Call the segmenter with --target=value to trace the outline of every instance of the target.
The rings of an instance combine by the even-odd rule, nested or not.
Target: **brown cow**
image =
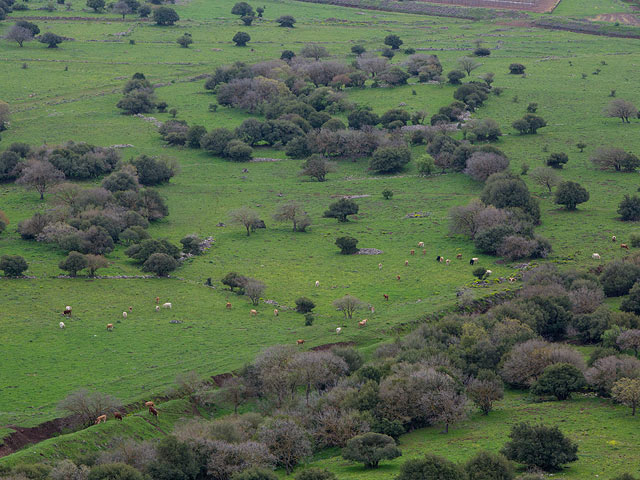
[[[405,260],[405,266],[408,266],[409,265],[409,261],[407,260]]]
[[[396,275],[398,276],[396,277],[399,282],[401,279],[400,275]]]
[[[384,299],[387,301],[389,300],[389,295],[387,294],[383,294]]]
[[[415,255],[415,250],[411,249],[413,250],[410,250],[410,255]]]
[[[154,402],[152,401],[148,401],[144,403],[145,407],[151,407],[155,406]]]
[[[94,423],[94,425],[96,425],[102,423],[106,423],[107,419],[107,416],[105,415],[101,415],[97,417]]]
[[[363,320],[358,322],[358,325],[362,327],[366,326],[366,325],[368,321],[368,319],[363,319]]]
[[[107,323],[106,329],[107,327],[107,331],[112,331],[114,327],[113,324],[109,323],[108,325]]]
[[[619,246],[623,249],[629,250],[629,248],[627,244],[622,244]]]
[[[298,339],[297,341],[297,345],[301,345],[305,343],[305,340],[303,339]]]
[[[122,421],[123,421],[123,417],[121,413],[117,411],[112,415],[114,415],[114,419],[116,419]]]
[[[278,309],[274,309],[274,316],[276,316],[276,318],[279,314],[279,313]]]
[[[456,255],[456,258],[459,260],[463,259],[462,258],[462,254],[460,253]]]
[[[258,310],[252,309],[251,308],[250,313],[252,316],[256,316],[258,312],[256,311]]]
[[[149,406],[148,409],[150,414],[157,418],[158,416],[158,410],[153,406]]]
[[[155,302],[156,300],[156,304],[159,304],[160,298],[161,297],[156,297]]]
[[[232,304],[229,302],[227,302],[226,305],[226,309],[229,310],[232,308]]]

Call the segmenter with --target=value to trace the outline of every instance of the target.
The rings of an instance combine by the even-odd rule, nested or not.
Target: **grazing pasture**
[[[126,403],[164,392],[179,373],[194,370],[204,377],[238,369],[267,345],[304,343],[302,349],[338,341],[352,341],[365,350],[392,339],[412,322],[455,306],[458,291],[473,285],[471,257],[478,257],[493,279],[512,277],[516,265],[477,253],[471,241],[449,234],[448,210],[479,196],[483,185],[458,172],[419,177],[414,163],[398,174],[376,175],[367,170],[367,160],[342,161],[324,184],[298,176],[302,161],[287,159],[283,151],[259,146],[254,155],[276,161],[238,164],[185,147],[167,147],[149,119],[121,115],[116,107],[125,81],[142,71],[181,120],[211,128],[236,127],[251,114],[231,108],[208,109],[217,99],[204,90],[204,76],[224,64],[276,59],[285,48],[298,52],[307,41],[325,45],[334,59],[351,62],[353,44],[380,53],[385,35],[396,34],[419,53],[437,54],[446,72],[456,68],[458,58],[471,54],[478,41],[492,52],[470,76],[495,71],[494,87],[500,87],[473,116],[496,119],[504,135],[494,144],[508,155],[512,172],[542,166],[551,153],[566,152],[570,160],[558,174],[587,188],[591,199],[571,212],[559,208],[544,188],[522,176],[540,202],[543,222],[535,231],[551,240],[554,250],[548,261],[571,267],[595,267],[602,262],[627,254],[618,246],[638,230],[637,222],[621,222],[615,212],[623,195],[637,192],[637,173],[597,171],[588,159],[598,146],[615,146],[640,154],[640,120],[625,124],[601,113],[613,96],[640,104],[638,40],[591,36],[488,21],[477,22],[294,2],[266,0],[265,18],[246,28],[229,12],[234,2],[194,0],[174,6],[182,19],[174,26],[160,27],[138,17],[91,13],[80,1],[51,13],[35,10],[45,2],[30,1],[31,10],[12,13],[0,26],[2,36],[17,17],[30,18],[42,28],[73,39],[52,50],[35,41],[21,48],[14,42],[0,41],[1,99],[11,105],[11,128],[1,133],[0,152],[14,142],[58,144],[71,140],[102,146],[131,145],[120,150],[125,160],[143,154],[176,158],[182,172],[158,189],[169,205],[169,216],[149,227],[152,238],[166,238],[175,244],[188,233],[215,237],[213,247],[204,255],[189,259],[167,279],[115,277],[142,275],[119,246],[108,256],[109,266],[98,273],[108,278],[57,278],[63,253],[50,245],[22,240],[14,228],[19,221],[52,207],[51,200],[11,184],[0,184],[0,207],[12,222],[0,236],[0,254],[20,254],[29,261],[28,279],[0,279],[1,314],[0,319],[0,438],[11,431],[3,425],[32,426],[60,415],[55,406],[69,392],[83,386],[113,394]],[[608,472],[632,459],[633,430],[611,404],[587,397],[558,407],[555,403],[531,404],[514,392],[488,418],[473,416],[442,442],[434,429],[419,430],[402,438],[403,457],[366,474],[335,456],[315,461],[345,478],[389,478],[403,461],[427,449],[463,461],[478,447],[497,450],[515,419],[556,419],[581,443],[582,459],[558,478],[577,479]],[[380,114],[401,105],[409,111],[426,110],[430,116],[453,101],[454,85],[416,84],[392,88],[345,89],[347,98]],[[562,0],[553,15],[583,16],[629,13],[627,5],[616,0]],[[231,270],[266,283],[262,300],[256,308],[224,287],[219,280]],[[292,233],[290,225],[272,220],[279,203],[296,199],[308,212],[313,222],[307,233]],[[247,237],[242,227],[230,223],[228,211],[244,206],[256,209],[268,227]],[[330,203],[343,196],[356,196],[361,211],[345,224],[321,216]],[[332,300],[351,293],[376,310],[346,321],[332,306]],[[510,125],[526,113],[531,102],[549,125],[536,135],[519,135]],[[346,235],[358,238],[358,247],[383,250],[381,255],[339,255],[335,239]],[[316,319],[310,327],[293,308],[301,295],[316,302]],[[135,418],[124,418],[130,436],[151,437],[148,425]],[[475,298],[516,286],[507,283],[472,289]],[[297,18],[295,29],[280,29],[273,19],[288,13]],[[249,31],[251,40],[246,48],[234,47],[231,39],[237,31]],[[548,11],[552,2],[530,2],[522,10]],[[527,75],[509,75],[509,63],[524,63]],[[195,43],[185,50],[175,40],[188,31]],[[155,310],[155,298],[172,303],[172,309]],[[401,65],[409,56],[400,49],[392,61]],[[158,121],[170,120],[170,113],[150,113]],[[73,318],[62,318],[64,306],[73,306]],[[424,153],[424,146],[413,146],[414,159]],[[89,428],[118,429],[116,422]],[[394,192],[390,200],[382,197],[385,188]],[[451,264],[435,262],[440,254]],[[488,0],[476,5],[496,7]],[[366,329],[357,327],[367,317]]]

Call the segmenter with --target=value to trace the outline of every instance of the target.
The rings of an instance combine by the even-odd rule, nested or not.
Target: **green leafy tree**
[[[193,42],[192,36],[190,33],[186,33],[179,38],[178,37],[177,42],[180,46],[184,48],[188,48]]]
[[[586,189],[576,182],[568,181],[562,183],[557,187],[554,200],[556,204],[564,205],[567,210],[576,210],[577,205],[585,202],[589,200],[589,194]]]
[[[3,255],[0,259],[0,269],[4,272],[5,276],[12,277],[17,277],[22,275],[24,271],[28,270],[28,265],[25,259],[18,255]]]
[[[391,34],[386,36],[384,40],[384,44],[390,47],[392,48],[390,49],[397,50],[404,42],[400,39],[399,35]]]
[[[82,270],[88,266],[88,263],[85,255],[75,251],[71,251],[66,258],[59,263],[59,269],[69,272],[70,277],[75,277],[78,271]]]
[[[640,221],[640,197],[636,195],[631,196],[625,195],[623,199],[620,203],[617,212],[621,217],[622,221]]]
[[[358,252],[358,248],[356,247],[358,240],[352,237],[346,236],[337,238],[335,244],[341,249],[340,253],[344,255],[349,255],[354,254]]]
[[[39,37],[39,43],[47,44],[47,48],[57,48],[58,45],[64,41],[64,38],[58,35],[51,32],[47,32]]]
[[[397,448],[394,440],[389,436],[371,432],[361,435],[356,436],[349,440],[342,451],[342,457],[347,460],[364,463],[365,468],[378,468],[379,462],[386,459],[391,460],[401,456],[401,451]]]
[[[460,84],[462,79],[466,76],[464,72],[460,70],[453,70],[449,72],[448,71],[447,76],[448,80],[450,84],[454,85],[458,85]]]
[[[105,0],[87,0],[86,5],[94,10],[94,12],[98,12],[103,10],[105,6]]]
[[[411,152],[407,146],[384,146],[384,147],[380,147],[375,150],[369,164],[369,169],[377,173],[390,173],[399,171],[411,161]]]
[[[406,462],[401,466],[400,473],[394,480],[467,480],[467,476],[464,469],[443,457],[437,456],[432,454],[428,454],[420,459],[413,459]]]
[[[156,24],[161,26],[172,25],[176,22],[179,21],[180,17],[175,10],[169,7],[161,6],[153,10],[153,19],[156,23]]]
[[[314,309],[316,305],[313,301],[306,297],[300,297],[295,301],[296,305],[296,311],[303,314],[310,313]]]
[[[142,267],[142,271],[155,273],[159,277],[166,276],[178,267],[177,261],[172,257],[163,253],[153,253],[144,263]]]
[[[325,182],[327,173],[335,172],[335,163],[329,161],[319,154],[314,154],[307,158],[302,168],[301,175],[312,177],[319,182]]]
[[[509,436],[511,440],[505,444],[502,453],[509,459],[530,467],[536,467],[548,471],[557,471],[564,465],[578,460],[577,452],[579,447],[564,435],[556,426],[551,427],[543,425],[531,425],[527,423],[520,423],[513,426]]]
[[[640,402],[640,379],[636,378],[623,378],[614,383],[611,393],[613,398],[620,403],[631,408],[632,410],[632,416],[635,416],[636,410]]]
[[[557,169],[562,169],[564,165],[569,161],[568,154],[560,152],[562,153],[552,153],[547,160],[546,163],[547,166]]]
[[[235,45],[239,47],[244,47],[251,39],[250,35],[248,33],[244,32],[237,32],[232,39],[233,42],[237,44]]]
[[[515,471],[513,466],[509,460],[503,455],[485,451],[479,452],[465,464],[465,469],[469,480],[511,480],[515,478]]]
[[[289,15],[283,15],[276,19],[276,23],[278,23],[280,27],[289,28],[294,28],[294,24],[296,23],[296,19],[293,16]]]
[[[136,469],[124,463],[105,463],[93,467],[88,475],[87,480],[144,480],[143,475]]]
[[[552,395],[561,401],[569,398],[572,392],[579,391],[586,386],[586,382],[583,373],[573,365],[566,363],[557,363],[547,366],[542,374],[533,385],[531,389],[532,394],[541,396]]]
[[[517,130],[522,134],[537,134],[538,129],[545,127],[547,125],[545,120],[542,117],[532,114],[527,113],[522,119],[517,120],[512,124],[513,128]]]
[[[517,63],[511,63],[509,67],[509,73],[512,74],[524,74],[526,68],[524,65]]]
[[[234,15],[243,16],[247,15],[254,16],[255,14],[253,8],[246,2],[237,2],[232,8],[231,13]]]
[[[327,211],[325,211],[324,216],[326,218],[336,218],[340,222],[348,222],[348,216],[357,214],[359,210],[359,206],[355,201],[346,198],[342,198],[336,202],[332,203]]]

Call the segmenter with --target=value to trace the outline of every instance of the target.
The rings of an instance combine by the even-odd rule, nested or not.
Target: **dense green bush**
[[[437,456],[432,454],[428,454],[423,458],[410,460],[406,462],[401,466],[400,473],[394,480],[467,480],[467,476],[464,469],[443,457]]]
[[[512,480],[515,476],[515,471],[513,466],[509,460],[501,454],[497,454],[485,451],[480,451],[465,464],[465,468],[469,480]]]
[[[344,236],[345,237],[340,237],[336,239],[335,244],[341,249],[340,254],[347,255],[354,254],[358,252],[358,248],[356,247],[358,240],[352,237]]]
[[[306,297],[300,297],[295,300],[296,306],[296,312],[304,314],[311,312],[316,306],[314,302],[310,299]]]
[[[572,392],[580,391],[586,384],[583,373],[573,365],[565,363],[558,363],[547,366],[543,373],[532,386],[531,393],[541,396],[551,395],[555,396],[558,400],[565,400],[569,398]]]
[[[530,467],[536,467],[548,471],[557,471],[565,464],[579,460],[577,454],[578,446],[564,435],[556,426],[550,427],[543,425],[531,425],[524,422],[513,426],[509,436],[511,440],[504,446],[502,452],[507,458]]]
[[[18,255],[3,255],[0,259],[0,270],[4,271],[5,276],[13,277],[17,277],[22,275],[24,271],[28,270],[28,265],[24,258]]]
[[[178,262],[172,257],[163,253],[152,253],[142,266],[142,270],[146,272],[150,272],[154,273],[158,276],[166,276],[178,267]]]
[[[377,173],[390,173],[399,171],[411,161],[411,152],[407,146],[387,146],[376,149],[369,163],[369,169]]]
[[[180,19],[179,16],[175,10],[169,7],[163,6],[153,9],[153,19],[157,25],[172,25]]]
[[[347,460],[364,463],[365,468],[378,468],[379,462],[386,459],[389,460],[396,458],[402,455],[401,451],[397,448],[394,439],[386,435],[370,432],[363,435],[356,436],[350,439],[342,451],[342,457]]]
[[[617,212],[621,217],[621,221],[636,221],[640,220],[640,197],[636,195],[631,196],[625,195],[623,199],[620,203]],[[631,242],[634,247],[640,245],[640,241],[637,241],[638,245],[633,245],[633,239]]]

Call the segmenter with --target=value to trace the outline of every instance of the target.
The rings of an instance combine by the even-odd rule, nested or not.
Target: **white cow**
[[[155,311],[158,312],[160,310],[160,306],[156,305],[155,307]]]
[[[598,253],[593,253],[592,255],[592,259],[599,260],[600,260],[601,257],[600,256]]]
[[[62,330],[63,329],[65,328],[65,324],[63,322],[59,322],[59,326]]]
[[[163,304],[162,307],[167,309],[171,309],[172,307],[172,303],[168,302],[167,302]]]
[[[126,311],[125,310],[122,314],[123,318],[126,319],[128,315]]]
[[[315,283],[315,287],[319,287],[320,286],[320,282],[316,280]]]
[[[342,328],[341,327],[337,327],[336,330],[336,334],[340,334],[342,330]]]

